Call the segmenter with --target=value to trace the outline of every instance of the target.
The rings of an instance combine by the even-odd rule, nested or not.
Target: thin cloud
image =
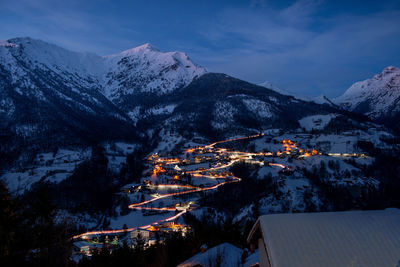
[[[122,4],[117,1],[101,0],[76,0],[64,1],[42,0],[1,0],[0,5],[0,40],[18,36],[28,36],[57,44],[71,50],[96,52],[101,55],[112,54],[150,41],[162,50],[180,50],[188,53],[195,62],[204,66],[210,71],[223,72],[251,82],[258,83],[267,80],[296,93],[309,95],[323,93],[329,96],[336,96],[340,94],[356,80],[365,79],[389,65],[400,65],[400,55],[397,50],[400,45],[400,6],[393,1],[385,1],[378,5],[365,2],[363,12],[348,3],[329,5],[331,2],[319,0],[300,0],[283,7],[284,2],[256,0],[244,1],[216,1],[206,0],[193,3],[185,2],[185,8],[177,1],[171,1],[167,4],[163,1],[144,4],[139,1],[129,1]]]
[[[362,16],[349,14],[324,18],[319,18],[312,16],[318,9],[321,3],[314,1],[298,1],[288,8],[281,10],[268,9],[263,11],[248,9],[232,9],[226,10],[221,14],[219,26],[211,29],[205,38],[211,37],[210,41],[216,43],[220,42],[225,45],[238,40],[236,44],[221,52],[208,51],[209,55],[205,62],[210,64],[213,71],[224,71],[232,75],[255,82],[261,82],[268,79],[289,90],[307,95],[322,93],[332,96],[337,96],[358,79],[364,79],[366,72],[371,75],[379,71],[387,65],[394,65],[399,64],[400,58],[396,52],[396,48],[400,47],[400,11],[396,10],[380,12]],[[312,25],[317,23],[325,25],[324,29],[316,29]],[[288,22],[288,17],[294,18]]]

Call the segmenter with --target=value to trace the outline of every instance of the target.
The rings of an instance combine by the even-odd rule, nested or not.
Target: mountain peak
[[[98,81],[105,96],[115,99],[121,96],[129,95],[140,92],[156,92],[160,94],[171,92],[176,89],[187,85],[194,79],[200,76],[206,72],[204,68],[196,64],[183,52],[163,52],[149,43],[133,48],[124,51],[113,55],[102,57],[89,53],[73,52],[53,44],[37,39],[33,39],[29,37],[19,37],[0,41],[0,65],[6,64],[7,68],[13,68],[13,66],[20,66],[18,60],[29,60],[29,67],[38,68],[46,71],[50,70],[61,75],[79,75],[82,79]],[[13,47],[20,47],[20,49],[10,49]],[[19,76],[14,79],[20,79]]]
[[[156,92],[160,94],[171,92],[176,89],[187,85],[195,78],[200,76],[206,72],[204,68],[195,64],[184,52],[163,52],[149,43],[127,50],[120,53],[104,57],[108,66],[108,75],[110,77],[119,75],[120,79],[112,84],[104,93],[113,100],[129,95],[140,92]],[[126,86],[128,83],[130,86]]]
[[[390,114],[398,109],[396,104],[400,99],[400,69],[393,66],[385,67],[382,72],[373,76],[373,78],[368,79],[354,83],[343,95],[335,99],[335,103],[339,104],[347,109],[368,115],[374,118],[380,117],[386,114]]]
[[[16,47],[19,45],[12,42],[9,41],[11,40],[0,40],[0,47]]]
[[[382,72],[383,73],[390,73],[400,71],[400,69],[394,66],[389,66],[385,68],[384,68]]]
[[[388,66],[383,69],[381,73],[377,74],[373,77],[374,80],[378,80],[387,79],[385,78],[394,75],[392,74],[396,75],[400,74],[400,69],[394,66]]]
[[[43,41],[38,39],[34,39],[30,37],[15,37],[5,40],[0,40],[0,46],[13,47],[17,47],[22,44],[22,45],[34,43],[46,43]]]
[[[140,46],[136,47],[136,49],[143,49],[156,51],[160,51],[160,50],[151,44],[150,43],[146,43]]]
[[[16,44],[17,45],[32,44],[37,45],[41,45],[56,46],[56,45],[49,43],[39,39],[35,39],[27,36],[23,37],[17,37],[6,40],[7,42]]]
[[[132,54],[140,52],[162,52],[159,49],[149,43],[146,43],[140,46],[129,49],[126,50],[121,52],[121,54],[126,55]]]

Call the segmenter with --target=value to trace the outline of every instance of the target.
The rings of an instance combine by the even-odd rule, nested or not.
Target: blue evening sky
[[[239,1],[229,0],[128,0],[124,1],[114,0],[0,0],[0,39],[27,36],[57,44],[71,50],[95,52],[100,55],[111,54],[149,42],[163,51],[184,51],[197,63],[204,66],[211,72],[222,72],[255,83],[260,83],[266,80],[294,93],[308,96],[324,94],[332,98],[343,93],[353,82],[368,78],[390,65],[400,67],[400,1],[372,1],[310,0],[288,1],[256,0]]]

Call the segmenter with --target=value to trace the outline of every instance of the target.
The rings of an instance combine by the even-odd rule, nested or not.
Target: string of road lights
[[[271,156],[274,154],[270,152],[263,152],[255,153],[236,151],[231,151],[225,148],[213,148],[218,144],[260,137],[265,134],[261,133],[260,134],[236,138],[215,142],[201,147],[191,148],[186,150],[185,153],[194,153],[197,151],[208,151],[212,149],[215,149],[214,153],[225,153],[230,155],[230,161],[219,166],[208,168],[209,169],[201,168],[195,170],[186,172],[197,178],[226,179],[224,181],[208,187],[201,187],[189,185],[165,184],[161,184],[157,185],[158,188],[177,189],[186,189],[188,190],[172,193],[158,194],[150,199],[140,202],[131,204],[127,207],[136,210],[173,211],[178,211],[176,207],[147,207],[143,206],[155,201],[166,198],[204,191],[212,190],[229,183],[233,183],[241,181],[241,179],[232,175],[224,178],[216,174],[212,175],[214,171],[228,168],[240,160],[252,160],[252,157],[257,156]],[[186,207],[172,216],[159,220],[147,225],[125,229],[91,231],[74,236],[73,239],[94,235],[115,234],[133,231],[137,229],[147,229],[152,226],[166,222],[175,220],[187,212]],[[311,151],[306,151],[298,148],[296,143],[290,140],[282,140],[282,144],[284,148],[284,152],[277,152],[277,156],[284,154],[288,154],[296,148],[301,153],[300,157],[306,157],[318,154],[318,152],[314,149]],[[156,158],[153,162],[154,166],[153,175],[166,172],[162,165],[178,164],[182,161],[178,158]],[[282,164],[269,162],[268,165],[284,169],[289,168]],[[264,165],[264,161],[254,161],[253,159],[252,163]]]

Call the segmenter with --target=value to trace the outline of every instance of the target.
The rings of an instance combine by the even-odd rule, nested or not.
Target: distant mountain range
[[[15,38],[0,42],[0,157],[7,158],[9,162],[28,150],[44,150],[67,145],[86,145],[109,140],[127,140],[154,144],[198,137],[212,139],[235,135],[252,133],[272,128],[295,129],[299,127],[298,120],[306,116],[319,114],[340,113],[346,116],[356,116],[341,110],[331,103],[329,99],[323,98],[329,105],[323,105],[295,98],[286,94],[270,84],[259,86],[223,74],[207,73],[206,69],[194,63],[184,52],[163,52],[148,44],[124,51],[118,54],[103,57],[90,53],[73,52],[52,44],[29,38]],[[380,86],[387,89],[398,86],[398,82],[393,82],[388,77],[398,77],[398,69],[388,67],[382,76]],[[350,98],[342,98],[347,100],[338,103],[351,110],[360,111],[358,106],[347,104]],[[389,106],[391,110],[396,110],[397,97]],[[386,94],[385,99],[391,99],[394,95]]]
[[[336,103],[347,110],[364,114],[378,122],[381,122],[397,130],[400,130],[399,121],[400,123],[400,69],[392,66],[390,66],[385,68],[382,72],[369,79],[355,83],[341,96],[332,101]]]
[[[279,93],[307,101],[312,101],[319,104],[326,104],[342,108],[349,111],[364,114],[376,122],[385,124],[389,127],[398,131],[400,130],[400,126],[398,126],[400,122],[400,69],[393,66],[388,66],[381,73],[374,76],[372,78],[357,82],[347,89],[344,94],[337,98],[331,99],[323,95],[311,98],[295,94],[280,88],[267,81],[261,84],[260,85],[271,89]]]
[[[289,91],[281,88],[277,86],[269,81],[265,81],[259,85],[273,90],[281,94],[294,97],[305,101],[310,101],[314,102],[318,104],[326,104],[334,106],[336,105],[327,97],[323,95],[318,96],[314,97],[308,97],[298,94]]]

